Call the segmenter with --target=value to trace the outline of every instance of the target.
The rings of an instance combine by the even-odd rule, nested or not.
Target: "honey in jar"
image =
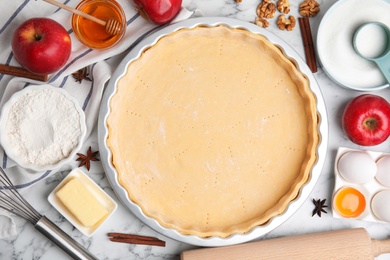
[[[76,8],[79,10],[104,21],[107,21],[111,19],[117,20],[121,26],[119,33],[112,35],[107,32],[105,27],[95,22],[75,14],[72,17],[72,28],[77,38],[85,45],[91,48],[98,49],[103,49],[111,47],[118,43],[124,35],[126,28],[126,18],[122,7],[114,0],[83,0]]]

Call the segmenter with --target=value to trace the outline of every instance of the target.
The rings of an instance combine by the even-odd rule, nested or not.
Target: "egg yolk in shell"
[[[361,215],[364,211],[366,207],[366,201],[364,196],[361,192],[354,188],[350,187],[346,187],[340,189],[335,195],[333,204],[334,208],[339,215],[345,218],[355,218]]]

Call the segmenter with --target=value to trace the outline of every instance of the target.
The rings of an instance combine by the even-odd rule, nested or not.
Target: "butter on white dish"
[[[83,226],[87,227],[91,227],[95,225],[101,221],[107,216],[108,212],[94,197],[94,196],[82,182],[76,178],[72,178],[62,187],[56,192],[56,196],[60,201]]]
[[[86,236],[92,236],[95,231],[113,214],[117,207],[117,203],[110,197],[92,180],[82,171],[80,169],[76,168],[51,192],[48,198],[49,202],[74,226]]]

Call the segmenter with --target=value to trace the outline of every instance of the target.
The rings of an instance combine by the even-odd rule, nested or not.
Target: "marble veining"
[[[179,259],[180,252],[194,247],[163,236],[146,226],[121,204],[109,184],[101,165],[96,163],[88,173],[91,178],[95,181],[113,198],[118,202],[119,207],[112,217],[90,238],[85,237],[60,215],[47,201],[47,196],[65,176],[67,172],[57,173],[50,176],[27,190],[20,191],[40,213],[46,216],[77,241],[87,248],[100,259]],[[344,135],[341,128],[341,120],[342,108],[348,100],[361,94],[360,92],[344,89],[329,79],[320,66],[318,72],[314,74],[324,96],[329,122],[329,141],[327,157],[320,177],[313,191],[299,210],[290,219],[274,230],[260,239],[296,235],[347,228],[360,227],[365,227],[374,239],[384,239],[390,237],[390,224],[373,223],[354,220],[336,219],[332,217],[330,205],[334,181],[333,172],[334,160],[338,146],[344,146],[357,149],[362,148],[351,143]],[[0,240],[0,260],[14,259],[55,260],[69,259],[69,257],[38,232],[34,230],[33,226],[19,218],[15,218],[18,234],[14,237]],[[184,0],[182,4],[190,10],[198,10],[203,16],[225,16],[247,21],[254,21],[259,0],[244,0],[239,4],[231,0]],[[166,247],[156,247],[115,243],[108,241],[106,233],[116,231],[155,236],[166,241]],[[299,27],[290,32],[279,30],[275,24],[277,18],[273,18],[269,30],[290,44],[300,56],[305,57]],[[317,17],[310,19],[314,38],[322,17],[335,0],[328,1],[320,0],[321,11]],[[323,213],[321,218],[316,215],[312,217],[312,211],[314,207],[312,203],[312,199],[326,199],[328,207],[327,214]],[[369,149],[376,151],[390,152],[390,139],[382,144]],[[291,1],[291,13],[297,17],[299,1]],[[387,89],[374,92],[390,100],[390,95]],[[390,259],[390,253],[376,259]],[[111,62],[115,64],[121,60],[114,58]],[[96,130],[93,134],[97,141]]]

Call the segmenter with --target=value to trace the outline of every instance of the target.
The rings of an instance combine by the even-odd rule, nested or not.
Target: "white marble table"
[[[86,247],[100,259],[178,259],[181,251],[195,247],[165,237],[146,226],[121,204],[110,187],[100,163],[93,163],[89,175],[110,195],[117,200],[119,207],[112,217],[103,225],[93,237],[89,238],[85,237],[58,213],[47,201],[47,196],[68,172],[54,174],[29,189],[27,199],[39,212],[45,215],[71,236]],[[349,141],[343,133],[341,127],[341,114],[344,106],[348,100],[362,93],[345,89],[330,80],[320,67],[318,72],[314,75],[320,87],[324,97],[327,109],[329,124],[329,140],[327,156],[321,175],[313,191],[299,210],[287,221],[262,238],[268,238],[297,235],[310,233],[356,227],[365,227],[372,237],[378,239],[384,239],[390,236],[390,224],[383,224],[354,220],[338,219],[332,218],[331,209],[327,208],[328,214],[322,214],[321,218],[316,215],[312,217],[313,204],[312,199],[326,199],[329,207],[334,181],[333,172],[334,159],[338,146],[344,146],[354,148],[360,148]],[[0,259],[55,259],[57,260],[70,258],[33,228],[30,224],[19,218],[15,218],[17,226],[18,235],[7,239],[0,240]],[[200,0],[184,0],[182,4],[190,10],[200,10],[204,16],[225,16],[253,22],[256,16],[256,7],[260,1],[257,0],[243,0],[239,5],[232,0],[216,0],[212,1]],[[105,234],[113,231],[142,234],[156,236],[168,242],[166,247],[154,247],[138,245],[132,245],[110,242]],[[290,32],[279,30],[276,25],[276,20],[274,17],[268,30],[272,32],[287,42],[304,58],[304,53],[299,26]],[[314,38],[322,17],[335,0],[320,0],[321,11],[317,17],[310,19]],[[381,145],[368,148],[375,151],[390,152],[390,139]],[[290,0],[291,4],[291,13],[297,17],[299,1]],[[390,100],[390,94],[386,88],[385,90],[374,92]],[[122,57],[116,57],[110,61],[113,67],[119,62]],[[390,259],[390,254],[379,257],[378,259]]]

